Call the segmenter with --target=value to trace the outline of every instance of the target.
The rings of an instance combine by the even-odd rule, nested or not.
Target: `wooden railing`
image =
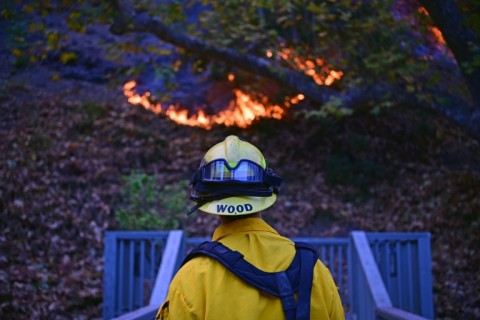
[[[356,320],[370,319],[387,320],[420,320],[433,319],[433,305],[431,289],[431,277],[418,286],[430,287],[430,295],[426,289],[421,290],[411,299],[416,301],[425,317],[394,307],[391,300],[390,295],[385,285],[385,277],[382,276],[378,266],[378,262],[373,255],[371,248],[372,245],[367,238],[367,233],[357,231],[351,233],[350,237],[351,241],[351,252],[352,258],[351,271],[349,272],[351,287],[351,292],[352,314]],[[394,265],[399,268],[402,265],[410,267],[410,261],[415,260],[410,257],[404,261],[398,262],[398,257],[391,262],[386,262],[387,266]],[[405,283],[404,288],[413,287],[413,284]],[[417,249],[417,253],[423,251],[430,248]],[[417,269],[417,274],[424,273],[424,270]],[[396,235],[400,239],[401,234],[393,234],[394,239]],[[426,292],[427,296],[421,297],[422,292]],[[406,280],[403,278],[399,278],[400,283]],[[409,239],[406,234],[404,240]],[[428,259],[429,255],[423,256]]]
[[[185,239],[182,230],[151,232],[144,231],[134,232],[107,232],[105,240],[104,302],[103,311],[103,319],[111,319],[117,317],[117,319],[153,319],[161,301],[165,300],[170,282],[178,269],[185,254]]]
[[[321,259],[330,270],[339,289],[342,300],[349,319],[409,320],[433,319],[433,305],[430,251],[430,237],[428,233],[368,233],[357,231],[350,233],[349,238],[292,238],[292,240],[307,242],[315,247]],[[208,238],[195,238],[185,239],[183,232],[177,230],[168,232],[130,232],[131,237],[125,232],[108,232],[106,237],[105,258],[104,319],[153,319],[160,305],[166,297],[171,280],[178,269],[186,251]],[[141,290],[153,280],[155,284],[142,294],[144,304],[138,296]],[[151,272],[156,269],[156,279],[146,277],[144,273]],[[161,252],[160,261],[154,259],[157,264],[150,267],[152,259]],[[149,255],[145,261],[146,252],[154,252]]]

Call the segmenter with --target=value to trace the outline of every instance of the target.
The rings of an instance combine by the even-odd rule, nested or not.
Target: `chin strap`
[[[207,196],[197,197],[192,196],[191,198],[196,202],[196,205],[194,206],[188,211],[186,213],[187,216],[191,215],[194,212],[199,208],[205,204],[212,201],[219,200],[230,197],[232,196],[227,194],[222,193],[218,193],[216,194],[212,194]]]
[[[190,210],[186,212],[186,215],[189,216],[199,208],[205,204],[207,202],[198,202],[196,205],[191,208],[190,209]]]

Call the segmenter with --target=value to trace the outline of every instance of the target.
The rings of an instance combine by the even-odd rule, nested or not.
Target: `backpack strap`
[[[190,253],[184,260],[182,265],[197,256],[201,255],[205,255],[216,260],[241,279],[260,290],[277,297],[281,299],[283,307],[287,320],[294,319],[310,319],[310,300],[314,266],[318,257],[316,252],[310,245],[303,243],[296,243],[297,252],[292,262],[286,271],[278,272],[266,272],[259,269],[245,260],[243,255],[237,251],[232,250],[219,242],[208,241],[201,244],[190,252]],[[294,293],[298,291],[298,303],[295,302]]]
[[[298,303],[296,313],[296,320],[310,320],[310,309],[311,295],[313,279],[313,273],[315,264],[318,259],[318,255],[314,248],[308,244],[303,242],[296,242],[295,245],[297,250],[300,254],[301,259],[300,280],[298,294]]]

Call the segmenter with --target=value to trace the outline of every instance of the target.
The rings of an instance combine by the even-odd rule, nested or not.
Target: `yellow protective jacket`
[[[205,256],[198,256],[186,263],[176,274],[170,285],[168,295],[158,312],[156,320],[173,319],[197,319],[220,320],[243,319],[249,320],[256,319],[285,319],[284,313],[280,299],[260,291],[244,282],[215,260]],[[294,243],[287,238],[280,236],[276,231],[260,218],[247,218],[234,221],[220,226],[215,230],[212,240],[220,242],[231,249],[241,252],[246,260],[260,269],[267,272],[275,272],[287,270],[295,255]],[[345,320],[344,312],[337,288],[329,271],[319,259],[315,265],[312,288],[310,317],[315,320],[332,319]]]

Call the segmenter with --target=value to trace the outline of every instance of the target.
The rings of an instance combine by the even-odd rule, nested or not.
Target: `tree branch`
[[[272,80],[276,82],[285,88],[298,93],[301,92],[312,101],[321,104],[325,103],[330,99],[339,95],[336,91],[330,88],[322,86],[318,86],[311,78],[298,71],[286,69],[275,65],[269,61],[253,55],[241,54],[233,50],[226,48],[219,48],[175,30],[160,21],[149,18],[140,15],[128,16],[121,12],[117,17],[110,29],[112,33],[119,35],[132,32],[144,32],[153,34],[159,39],[182,48],[186,50],[207,58],[224,62],[228,64]],[[115,3],[115,8],[120,8],[117,1],[110,0]]]

